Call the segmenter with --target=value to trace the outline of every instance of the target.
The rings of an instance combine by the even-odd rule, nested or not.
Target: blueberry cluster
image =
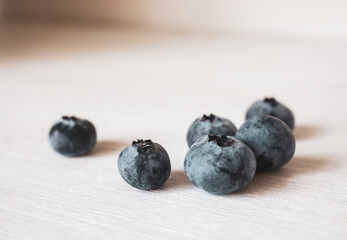
[[[244,188],[252,179],[256,172],[277,169],[288,163],[295,153],[295,139],[292,133],[294,126],[294,116],[288,108],[273,98],[266,98],[252,104],[246,113],[246,121],[238,130],[230,120],[211,114],[196,119],[189,128],[187,135],[187,143],[190,148],[184,160],[184,170],[190,181],[197,187],[214,194],[228,194]],[[134,141],[120,153],[118,160],[118,169],[121,176],[129,185],[142,190],[152,190],[160,188],[170,176],[171,167],[169,155],[161,145],[150,140],[141,140]],[[91,122],[74,117],[63,116],[61,120],[54,124],[51,129],[49,135],[50,144],[54,150],[66,156],[72,157],[85,155],[89,153],[96,144],[96,130]]]
[[[191,182],[196,186],[208,192],[215,194],[225,194],[237,191],[246,186],[252,179],[256,171],[274,170],[283,166],[293,157],[295,150],[295,139],[291,131],[294,127],[294,117],[291,111],[273,98],[265,98],[265,99],[254,103],[248,110],[246,116],[246,122],[237,130],[231,132],[224,124],[215,124],[213,120],[208,126],[204,121],[205,116],[194,121],[188,131],[187,138],[190,148],[185,158],[184,167],[186,174]],[[219,117],[225,122],[231,123],[227,126],[234,126],[230,121]],[[198,139],[195,143],[191,144],[194,140],[191,139]],[[201,138],[201,132],[205,135]]]

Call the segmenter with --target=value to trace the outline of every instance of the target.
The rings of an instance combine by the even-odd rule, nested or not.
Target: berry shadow
[[[315,126],[301,125],[297,125],[299,126],[296,126],[293,132],[296,139],[297,140],[302,140],[309,139],[317,135],[322,132],[322,128]]]
[[[96,156],[107,155],[111,153],[114,153],[121,150],[130,144],[128,143],[130,142],[123,141],[105,140],[100,140],[102,141],[98,141],[96,145],[92,151],[91,150],[90,156]]]
[[[192,185],[185,173],[184,170],[173,170],[171,173],[169,178],[162,188],[165,190],[173,190],[182,188]]]
[[[292,159],[287,165],[277,170],[259,173],[256,174],[251,182],[247,187],[236,193],[229,195],[250,195],[248,194],[257,195],[265,195],[281,191],[285,191],[287,185],[293,180],[290,180],[301,175],[306,175],[313,174],[318,172],[325,171],[328,169],[337,167],[335,162],[331,159],[319,157],[301,156],[297,156]]]

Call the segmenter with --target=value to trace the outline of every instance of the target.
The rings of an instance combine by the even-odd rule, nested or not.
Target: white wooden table
[[[0,32],[0,239],[94,239],[313,239],[347,239],[347,66],[347,42],[340,40],[277,38],[258,38],[201,34],[148,32],[122,29],[115,31],[107,28],[40,26],[4,26]],[[184,157],[188,149],[185,138],[187,129],[194,119],[204,113],[213,113],[230,118],[238,127],[242,124],[247,107],[254,101],[265,96],[275,96],[293,109],[296,116],[297,127],[295,131],[297,146],[295,157],[284,167],[278,171],[257,175],[249,186],[240,192],[224,196],[214,196],[196,188],[187,179],[183,170]],[[137,138],[149,138],[162,144],[171,157],[172,171],[170,178],[161,190],[148,192],[135,189],[126,184],[118,173],[116,165],[119,152]],[[99,142],[90,156],[78,158],[66,158],[55,153],[48,145],[48,132],[51,125],[63,115],[75,115],[89,119],[97,126]]]

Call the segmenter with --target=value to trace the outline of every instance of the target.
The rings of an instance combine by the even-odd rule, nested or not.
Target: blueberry
[[[285,106],[273,98],[264,98],[264,100],[260,100],[251,105],[246,114],[246,120],[254,116],[268,115],[273,116],[280,119],[287,124],[290,129],[293,130],[294,128],[294,116],[290,109],[289,109]]]
[[[150,140],[139,140],[137,141],[133,141],[132,145],[125,148],[120,154],[118,160],[118,169],[120,174],[125,181],[132,186],[139,189],[144,190],[152,190],[160,188],[164,184],[168,178],[170,174],[171,170],[171,166],[169,157],[165,149],[160,145]]]
[[[54,150],[66,156],[72,157],[85,155],[89,153],[96,143],[96,130],[92,123],[86,120],[80,119],[76,117],[71,117],[63,116],[61,120],[54,124],[50,130],[49,134],[49,138],[50,144]]]
[[[233,136],[235,135],[237,130],[235,126],[232,122],[227,119],[216,116],[217,115],[210,114],[209,116],[205,115],[202,116],[204,117],[197,118],[190,126],[188,131],[187,138],[188,146],[191,147],[195,141],[196,141],[206,135],[222,135]]]
[[[256,170],[256,159],[251,149],[239,140],[234,137],[222,135],[208,135],[195,142],[189,150],[185,158],[184,167],[186,174],[191,182],[196,186],[208,192],[215,194],[228,194],[239,190],[246,186],[252,179]]]
[[[293,156],[295,151],[295,139],[290,129],[284,122],[277,118],[270,116],[256,116],[247,120],[237,131],[236,136],[239,139],[249,146],[253,151],[257,160],[257,171],[270,170],[279,168],[286,164]]]

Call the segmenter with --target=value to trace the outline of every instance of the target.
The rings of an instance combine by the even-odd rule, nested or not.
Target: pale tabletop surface
[[[347,239],[347,45],[345,41],[313,39],[260,38],[180,33],[174,34],[130,30],[88,29],[39,26],[30,27],[6,26],[1,29],[0,56],[0,239],[30,240],[45,239],[268,239]],[[295,157],[282,169],[256,176],[248,187],[238,193],[222,196],[211,195],[193,186],[183,172],[183,161],[188,148],[185,140],[187,128],[195,118],[205,113],[213,113],[229,118],[238,126],[243,123],[246,109],[254,101],[265,96],[275,96],[289,106],[295,113],[297,126],[294,132],[297,142]],[[162,189],[154,191],[141,191],[131,187],[122,180],[117,169],[117,159],[119,152],[137,138],[151,139],[162,144],[171,156],[172,174]],[[74,115],[89,119],[95,124],[98,134],[98,144],[89,156],[77,158],[66,158],[54,152],[48,144],[48,128],[63,115]]]

